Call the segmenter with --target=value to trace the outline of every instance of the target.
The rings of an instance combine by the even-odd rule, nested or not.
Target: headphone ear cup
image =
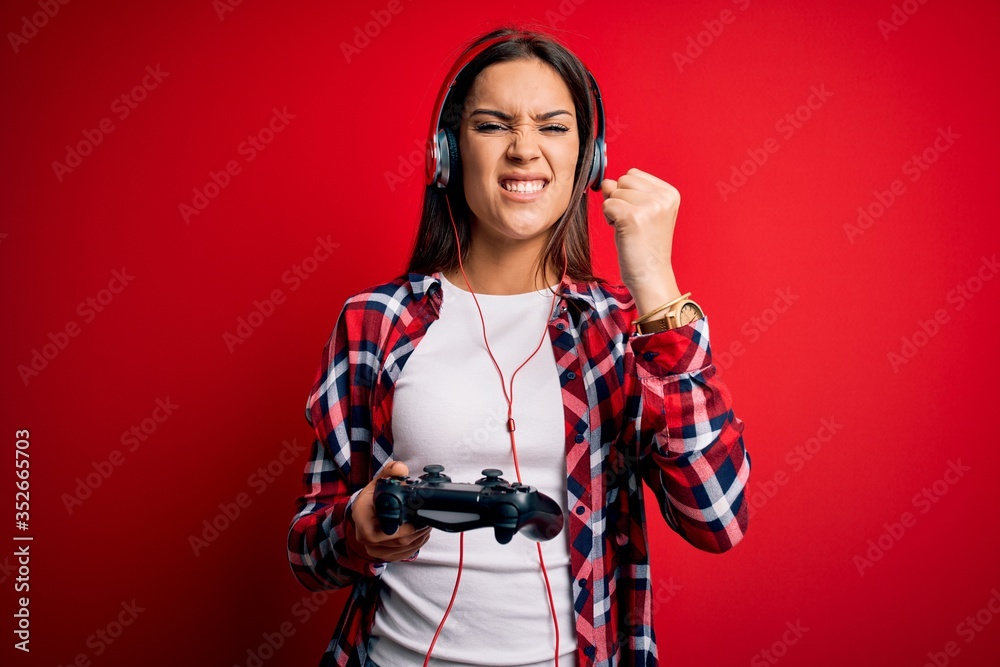
[[[595,142],[593,159],[590,172],[590,176],[588,184],[591,189],[596,191],[600,189],[600,185],[603,180],[607,162],[606,149],[603,139],[597,138]]]
[[[431,178],[431,183],[437,188],[444,188],[447,184],[448,180],[449,168],[448,162],[449,158],[447,146],[447,139],[443,130],[439,129],[435,134],[433,139],[436,150],[437,158],[435,161],[428,153],[428,174]]]
[[[452,130],[444,127],[441,131],[444,135],[446,146],[442,146],[442,155],[447,155],[447,174],[442,187],[458,187],[461,182],[461,168],[458,138]]]

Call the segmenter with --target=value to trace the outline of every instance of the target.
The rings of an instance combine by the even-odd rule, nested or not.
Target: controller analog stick
[[[476,484],[486,487],[490,487],[499,486],[505,484],[505,481],[501,479],[503,472],[498,469],[483,469],[482,473],[484,477],[476,481]]]
[[[423,470],[425,474],[421,478],[427,481],[434,483],[446,483],[451,481],[451,478],[443,474],[444,466],[436,464],[432,464],[424,466]]]

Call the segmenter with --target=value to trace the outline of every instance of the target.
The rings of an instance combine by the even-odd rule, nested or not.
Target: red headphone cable
[[[513,393],[513,383],[518,371],[525,366],[541,348],[547,332],[548,323],[534,351],[514,372],[511,377],[509,395],[502,371],[489,346],[484,317],[462,264],[460,242],[447,194],[444,195],[458,250],[458,259],[460,268],[475,302],[482,322],[484,342],[488,353],[500,377],[505,398],[508,404],[508,413],[507,428],[510,435],[512,452],[517,480],[522,483],[514,433],[515,425],[512,415]],[[555,643],[554,664],[558,667],[559,649],[559,627],[550,582],[544,563],[541,543],[536,543],[538,557],[546,589],[555,632]],[[431,653],[456,598],[460,581],[464,556],[464,534],[460,533],[459,563],[455,586],[448,606],[433,638],[425,658],[424,667],[428,667]],[[568,265],[568,260],[564,243],[562,247],[564,266],[559,285],[561,287],[565,281]],[[553,296],[550,313],[554,307],[559,294],[558,289]]]
[[[423,667],[428,667],[431,653],[442,630],[445,622],[453,606],[458,590],[461,577],[464,554],[464,533],[459,533],[460,543],[458,570],[455,584],[451,598],[444,614],[434,635],[424,660]]]

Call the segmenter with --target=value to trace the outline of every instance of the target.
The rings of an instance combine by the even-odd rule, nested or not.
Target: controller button
[[[503,473],[500,469],[482,469],[482,473],[485,477],[487,481],[494,481],[499,480]]]

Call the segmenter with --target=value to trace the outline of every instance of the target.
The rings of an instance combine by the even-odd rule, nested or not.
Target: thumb
[[[392,461],[386,465],[379,474],[377,478],[383,478],[395,476],[408,476],[408,466],[404,463],[400,461]]]
[[[617,190],[617,181],[609,178],[605,178],[601,183],[601,192],[606,200],[616,188]]]

